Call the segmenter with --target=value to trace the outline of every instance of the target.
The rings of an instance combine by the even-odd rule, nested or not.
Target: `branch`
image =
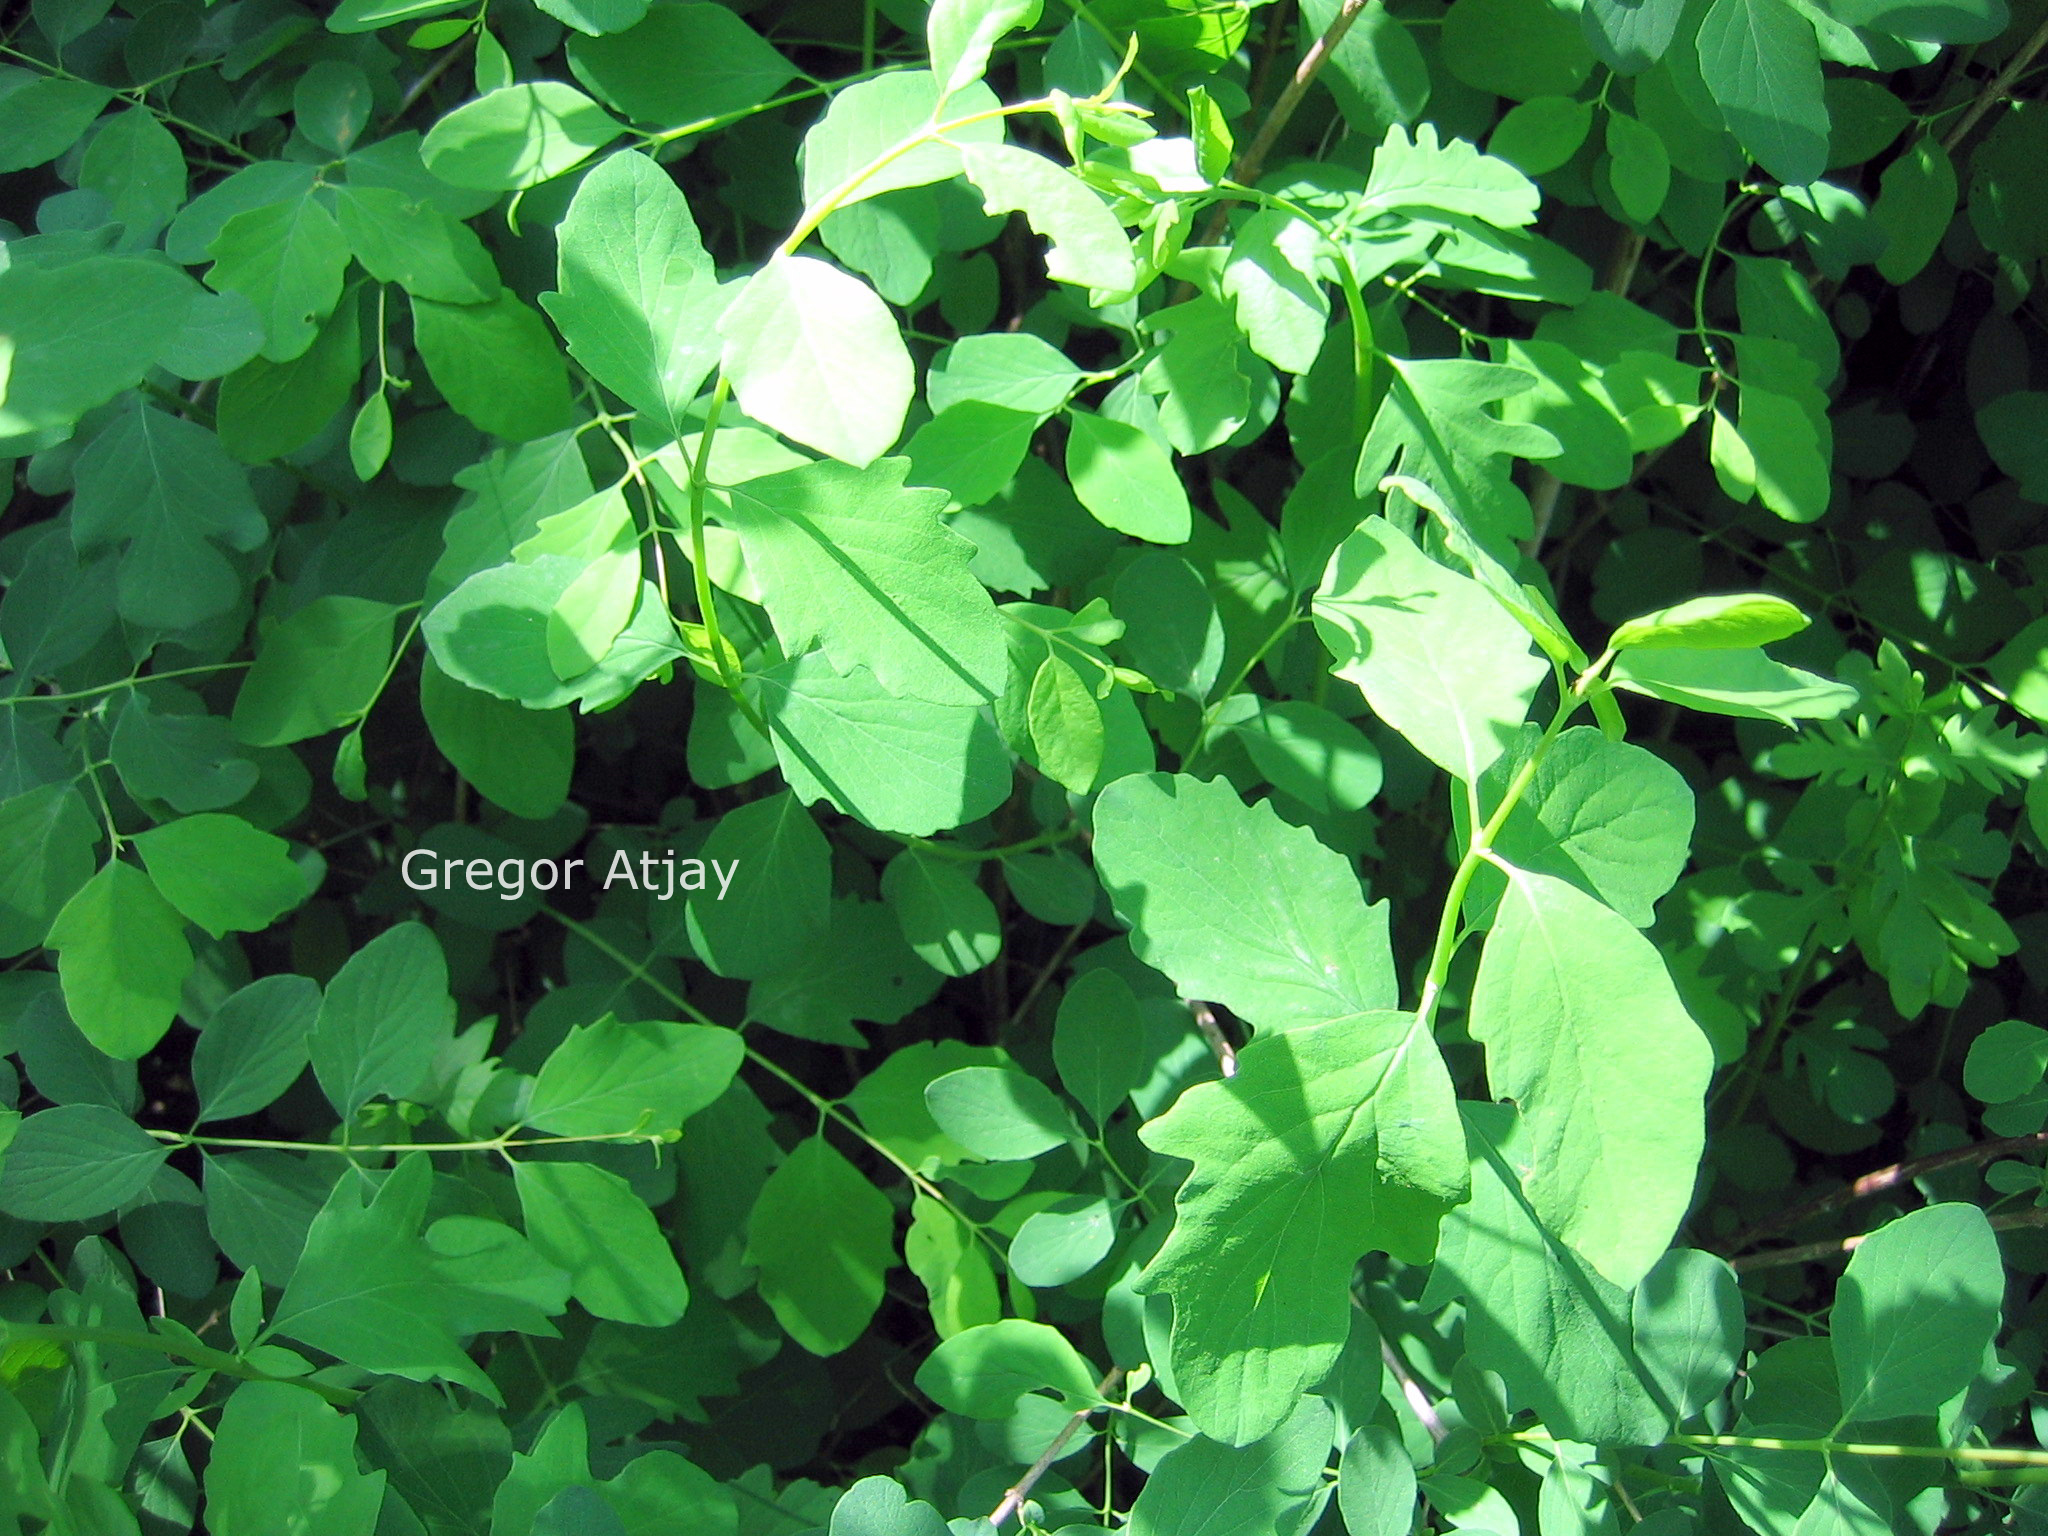
[[[1755,1223],[1730,1240],[1724,1251],[1733,1255],[1765,1238],[1792,1229],[1815,1217],[1847,1205],[1859,1199],[1908,1184],[1922,1176],[1951,1167],[1981,1165],[2009,1155],[2016,1156],[2048,1146],[2048,1130],[1933,1153],[1873,1171],[1838,1190]]]
[[[1044,1451],[1017,1482],[1006,1491],[1001,1501],[989,1517],[990,1524],[997,1526],[1019,1509],[1036,1483],[1059,1457],[1068,1441],[1097,1409],[1097,1405],[1075,1411]],[[1096,1389],[1099,1397],[1105,1398],[1120,1383],[1125,1373],[1122,1367],[1115,1367],[1104,1376]]]
[[[1222,1029],[1211,1006],[1204,1001],[1191,1001],[1188,1005],[1197,1028],[1216,1057],[1221,1075],[1226,1079],[1235,1077],[1238,1066],[1236,1049]]]
[[[1868,1233],[1795,1247],[1767,1251],[1730,1260],[1731,1267],[1739,1273],[1821,1261],[1852,1252],[1864,1242]],[[2048,1226],[2048,1207],[2035,1207],[2019,1211],[1994,1215],[1987,1218],[1991,1227],[1998,1231]]]
[[[1942,148],[1951,151],[2006,94],[2044,46],[2048,46],[2048,19],[2041,24],[1984,89],[1959,122],[1942,140]]]

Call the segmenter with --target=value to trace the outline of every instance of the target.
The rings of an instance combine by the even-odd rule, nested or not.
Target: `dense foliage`
[[[2048,21],[1983,0],[930,0],[32,0],[0,13],[0,451],[8,465],[0,646],[0,1532],[244,1536],[937,1536],[1022,1528],[1164,1536],[1988,1532],[2045,1529],[2048,1010],[2048,390],[2048,104],[2029,100]]]

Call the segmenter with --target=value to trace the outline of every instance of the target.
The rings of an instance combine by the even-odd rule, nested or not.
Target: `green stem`
[[[1183,770],[1189,769],[1208,745],[1214,723],[1224,704],[1236,694],[1256,667],[1302,620],[1302,614],[1291,605],[1283,615],[1282,621],[1248,657],[1228,684],[1204,711],[1195,737],[1182,761]]]
[[[2048,1468],[2048,1450],[1998,1447],[1936,1446],[1844,1441],[1829,1438],[1795,1439],[1733,1435],[1699,1435],[1675,1434],[1668,1437],[1668,1443],[1710,1450],[1724,1448],[1893,1458],[1934,1459],[1994,1466]]]
[[[1611,650],[1595,660],[1564,693],[1552,719],[1530,754],[1514,775],[1490,817],[1473,831],[1468,846],[1453,875],[1442,910],[1430,961],[1416,1013],[1423,1026],[1431,1026],[1457,945],[1458,926],[1467,892],[1480,864],[1488,860],[1495,840],[1528,788],[1552,744],[1585,699],[1587,689],[1612,658]]]
[[[634,1131],[573,1136],[517,1137],[510,1132],[495,1138],[456,1142],[420,1142],[373,1144],[344,1144],[246,1138],[217,1137],[162,1129],[149,1129],[147,1135],[175,1146],[297,1152],[321,1152],[347,1156],[393,1154],[416,1152],[453,1153],[481,1152],[495,1154],[514,1148],[572,1144],[625,1142],[655,1144],[672,1139],[663,1132]]]
[[[954,844],[946,844],[918,838],[908,840],[919,852],[963,862],[982,862],[999,859],[1070,841],[1080,834],[1077,825],[1069,824],[1054,828],[1018,842],[991,848],[972,848]]]
[[[153,1333],[113,1328],[10,1322],[0,1322],[0,1341],[39,1340],[55,1344],[87,1344],[164,1354],[217,1373],[248,1381],[275,1382],[303,1388],[343,1408],[355,1402],[361,1394],[301,1377],[278,1377],[254,1368],[236,1355]]]

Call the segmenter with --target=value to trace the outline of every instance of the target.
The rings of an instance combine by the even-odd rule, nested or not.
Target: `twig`
[[[1222,1076],[1226,1079],[1234,1077],[1238,1069],[1236,1049],[1218,1023],[1211,1005],[1202,1001],[1190,1001],[1188,1005],[1195,1024],[1217,1059]]]
[[[1262,122],[1251,143],[1236,156],[1227,179],[1243,185],[1254,185],[1263,169],[1264,162],[1308,90],[1370,0],[1344,0],[1328,28],[1308,50]],[[1191,244],[1205,245],[1214,244],[1227,223],[1228,207],[1218,203]]]
[[[1427,1394],[1389,1342],[1382,1335],[1380,1345],[1383,1363],[1401,1387],[1404,1399],[1436,1443],[1440,1444],[1447,1438],[1449,1431]]]
[[[997,1526],[1019,1509],[1036,1483],[1059,1457],[1066,1444],[1100,1405],[1095,1405],[1075,1411],[1044,1451],[1019,1480],[1005,1492],[1001,1501],[989,1517],[990,1524]],[[1122,1367],[1114,1367],[1104,1376],[1096,1389],[1098,1396],[1104,1398],[1121,1382],[1125,1373]]]
[[[1743,1256],[1730,1260],[1731,1267],[1739,1273],[1825,1260],[1852,1252],[1864,1242],[1868,1233],[1843,1238]],[[1995,1230],[2010,1230],[2048,1226],[2048,1207],[2034,1207],[2025,1210],[1988,1216],[1988,1223]]]
[[[1880,1168],[1831,1193],[1761,1220],[1736,1235],[1726,1246],[1726,1252],[1738,1253],[1763,1239],[1794,1228],[1815,1217],[1847,1205],[1859,1199],[1905,1185],[1929,1173],[1953,1167],[1984,1164],[2009,1155],[2016,1156],[2048,1146],[2048,1130],[1941,1151]]]
[[[2041,24],[1984,89],[1959,122],[1942,140],[1944,150],[1952,150],[2006,94],[2044,46],[2048,46],[2048,19]]]

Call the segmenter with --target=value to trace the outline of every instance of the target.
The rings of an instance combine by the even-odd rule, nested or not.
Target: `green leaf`
[[[2006,1282],[1997,1239],[1980,1208],[1954,1202],[1931,1205],[1890,1222],[1862,1240],[1839,1283],[1830,1317],[1844,1423],[1931,1414],[1972,1382],[1999,1329]]]
[[[380,390],[365,399],[352,420],[348,441],[350,462],[359,479],[367,482],[375,477],[388,461],[393,441],[393,423],[387,395]]]
[[[460,8],[461,0],[340,0],[326,20],[327,29],[342,34],[360,33],[420,20]]]
[[[1324,1476],[1332,1435],[1332,1410],[1322,1398],[1310,1396],[1291,1404],[1269,1433],[1251,1442],[1221,1443],[1201,1435],[1177,1444],[1159,1461],[1131,1509],[1127,1530],[1133,1536],[1195,1536],[1210,1529],[1249,1532],[1299,1532],[1312,1525],[1330,1491]]]
[[[978,506],[997,499],[1014,478],[1040,422],[1034,414],[977,401],[963,401],[940,412],[916,431],[903,450],[911,463],[910,480],[946,490],[955,506]]]
[[[944,976],[968,975],[991,963],[1001,951],[1001,922],[991,901],[964,865],[911,847],[896,855],[884,869],[880,888],[914,953]]]
[[[1235,323],[1254,352],[1278,368],[1293,374],[1307,373],[1321,352],[1328,326],[1329,302],[1323,281],[1327,250],[1319,233],[1281,209],[1260,209],[1238,230],[1222,273],[1222,292],[1230,301]]]
[[[1612,650],[1683,648],[1702,650],[1750,648],[1764,645],[1803,631],[1810,622],[1793,604],[1770,594],[1745,593],[1694,599],[1626,621],[1610,637],[1609,646]]]
[[[724,366],[742,410],[787,436],[854,466],[867,466],[897,441],[914,389],[914,370],[894,318],[867,284],[813,257],[776,255],[749,278],[718,321]]]
[[[527,1234],[541,1258],[571,1275],[573,1297],[595,1316],[642,1327],[666,1327],[681,1318],[689,1299],[689,1290],[668,1242],[648,1208],[622,1177],[586,1163],[519,1159],[512,1170]]]
[[[199,710],[197,699],[171,684],[132,693],[123,705],[113,733],[110,755],[123,785],[132,795],[162,801],[181,813],[211,810],[242,801],[259,782],[259,767],[238,749],[227,721]]]
[[[2006,1103],[2034,1091],[2048,1071],[2048,1030],[2021,1020],[2006,1020],[1989,1027],[1971,1043],[1964,1065],[1964,1087],[1974,1097],[1984,1103]]]
[[[1438,492],[1484,547],[1499,556],[1511,541],[1527,537],[1531,527],[1527,499],[1512,481],[1509,455],[1534,459],[1553,458],[1561,446],[1548,430],[1526,422],[1500,419],[1488,412],[1488,404],[1529,391],[1538,380],[1521,369],[1467,359],[1435,359],[1415,362],[1390,359],[1393,374],[1361,451],[1353,484],[1360,497],[1372,495],[1390,468],[1419,480]]]
[[[1560,1437],[1605,1444],[1655,1444],[1670,1430],[1676,1415],[1637,1358],[1631,1327],[1631,1298],[1556,1237],[1539,1219],[1525,1188],[1537,1160],[1508,1105],[1460,1105],[1470,1151],[1471,1200],[1448,1214],[1423,1304],[1434,1309],[1461,1295],[1466,1301],[1465,1339],[1469,1356],[1502,1376],[1510,1406],[1531,1408]]]
[[[1145,1030],[1135,993],[1120,974],[1104,966],[1077,977],[1060,1002],[1053,1037],[1053,1055],[1062,1085],[1099,1126],[1106,1124],[1145,1075]]]
[[[1830,11],[1843,24],[1926,43],[1973,44],[1988,42],[2005,30],[2011,16],[2005,0],[1843,0]]]
[[[1100,773],[1104,751],[1104,729],[1097,699],[1072,665],[1062,657],[1049,653],[1041,662],[1032,680],[1027,705],[1027,723],[1041,772],[1078,795],[1091,792]]]
[[[186,199],[186,168],[184,152],[175,137],[153,112],[137,105],[101,124],[80,162],[77,185],[107,197],[113,219],[123,226],[121,246],[128,249],[152,244]]]
[[[649,11],[649,0],[536,0],[541,10],[586,35],[599,36],[626,31],[640,21]]]
[[[911,1500],[898,1484],[888,1477],[870,1476],[852,1485],[833,1508],[828,1536],[946,1536],[950,1526],[929,1503]]]
[[[502,288],[494,262],[470,228],[436,207],[388,187],[350,185],[337,195],[338,228],[356,258],[377,282],[396,284],[416,298],[462,305],[488,303]]]
[[[77,142],[113,96],[111,90],[84,80],[39,74],[9,65],[0,77],[0,147],[0,174],[35,168],[63,154]]]
[[[221,380],[216,422],[224,449],[244,463],[259,464],[294,454],[310,445],[351,398],[362,370],[358,317],[353,306],[346,304],[320,328],[312,344],[298,356],[279,364],[258,355],[247,360]]]
[[[1774,720],[1789,725],[1803,719],[1832,719],[1857,702],[1853,688],[1777,662],[1755,649],[1713,650],[1674,648],[1626,653],[1617,660],[1611,672],[1615,687],[1710,713]]]
[[[290,361],[311,346],[319,326],[334,311],[342,293],[342,277],[352,254],[333,216],[308,190],[308,195],[262,204],[230,216],[206,250],[214,259],[205,281],[218,292],[242,292],[255,306],[262,319],[266,340],[261,354],[273,362]]]
[[[1456,78],[1477,89],[1521,101],[1549,95],[1572,95],[1591,72],[1594,61],[1584,37],[1568,15],[1539,0],[1466,0],[1447,18],[1441,41],[1444,63]]]
[[[1192,509],[1169,453],[1143,431],[1120,420],[1078,409],[1067,411],[1069,430],[1065,463],[1074,494],[1102,525],[1159,544],[1185,544],[1192,530]]]
[[[1979,436],[1998,467],[2019,482],[2020,494],[2034,501],[2048,495],[2048,436],[2044,436],[2044,427],[2048,427],[2048,392],[2018,390],[2000,395],[1977,409],[1976,424]]]
[[[1295,700],[1262,703],[1256,712],[1229,726],[1258,769],[1274,785],[1320,814],[1361,810],[1379,793],[1384,778],[1380,752],[1358,727],[1313,703]]]
[[[1907,283],[1928,265],[1947,230],[1957,204],[1958,184],[1952,160],[1937,137],[1923,134],[1885,168],[1880,181],[1880,191],[1870,215],[1886,237],[1886,246],[1876,264],[1881,277],[1895,285]]]
[[[1414,1465],[1396,1432],[1381,1424],[1368,1424],[1356,1431],[1343,1449],[1339,1470],[1338,1503],[1349,1536],[1405,1536],[1413,1528],[1417,1491]]]
[[[1694,820],[1693,794],[1680,774],[1648,750],[1611,739],[1593,727],[1573,727],[1558,735],[1538,761],[1523,796],[1496,836],[1493,849],[1512,866],[1568,882],[1607,904],[1637,928],[1648,928],[1655,919],[1655,902],[1675,884],[1689,856]],[[1482,802],[1494,802],[1525,761],[1539,733],[1530,725],[1515,749],[1488,771],[1482,789]],[[1480,888],[1500,889],[1499,873],[1482,871]]]
[[[1223,1003],[1264,1033],[1395,1007],[1398,997],[1384,902],[1368,906],[1347,859],[1320,843],[1309,829],[1287,826],[1269,804],[1246,806],[1227,781],[1156,774],[1123,778],[1102,793],[1094,813],[1096,867],[1120,917],[1133,926],[1132,945],[1139,957],[1171,977],[1186,997]]]
[[[1185,559],[1159,551],[1145,551],[1117,576],[1112,600],[1115,613],[1127,625],[1122,648],[1127,659],[1161,688],[1206,699],[1222,671],[1226,638],[1215,601],[1197,569]]]
[[[1168,1294],[1174,1306],[1171,1358],[1178,1397],[1203,1435],[1243,1446],[1278,1428],[1337,1360],[1350,1327],[1349,1277],[1361,1254],[1381,1248],[1410,1263],[1424,1263],[1434,1251],[1438,1222],[1465,1195],[1466,1169],[1447,1072],[1426,1030],[1413,1015],[1375,1010],[1256,1038],[1240,1052],[1235,1077],[1192,1087],[1141,1133],[1147,1147],[1196,1165],[1177,1194],[1174,1230],[1139,1282],[1140,1290]]]
[[[1730,131],[1768,172],[1789,185],[1802,186],[1819,179],[1827,164],[1828,120],[1818,48],[1812,23],[1786,0],[1714,0],[1700,23],[1697,44],[1700,72]]]
[[[235,702],[232,719],[236,739],[253,746],[283,745],[322,734],[360,719],[378,696],[390,656],[397,609],[391,605],[351,596],[332,595],[317,598],[264,633]]]
[[[1677,1420],[1691,1416],[1719,1398],[1734,1378],[1742,1353],[1746,1327],[1744,1304],[1737,1276],[1725,1259],[1693,1249],[1676,1247],[1659,1258],[1637,1286],[1632,1303],[1632,1342],[1642,1366]]]
[[[1005,1255],[1010,1270],[1017,1280],[1036,1288],[1064,1286],[1092,1272],[1109,1253],[1117,1237],[1117,1210],[1107,1199],[1075,1196],[1030,1215],[1019,1228]]]
[[[529,820],[544,820],[559,810],[567,798],[575,760],[574,722],[568,709],[530,710],[452,680],[429,657],[421,668],[420,707],[435,745],[462,776],[487,799],[514,815]]]
[[[719,358],[712,333],[725,302],[686,201],[669,176],[644,154],[624,152],[613,155],[584,177],[558,231],[558,290],[540,299],[579,364],[640,412],[679,435],[688,405]]]
[[[1581,12],[1582,29],[1595,52],[1606,65],[1623,75],[1639,75],[1662,59],[1676,35],[1685,6],[1684,0],[1588,0]]]
[[[441,304],[414,295],[411,302],[416,343],[423,364],[451,407],[483,431],[513,441],[529,441],[566,428],[573,420],[566,373],[544,320],[504,287],[487,304]]]
[[[159,893],[187,919],[218,939],[230,932],[259,932],[308,898],[308,885],[284,840],[256,828],[239,816],[205,813],[169,822],[135,836],[132,840]]]
[[[807,804],[822,798],[870,826],[911,836],[924,836],[971,821],[994,811],[1011,792],[1012,764],[997,732],[982,711],[967,705],[944,705],[887,694],[864,666],[840,676],[820,652],[812,652],[758,675],[758,703],[786,781]]]
[[[1663,142],[1654,130],[1625,113],[1609,109],[1605,141],[1610,160],[1609,174],[1617,201],[1628,218],[1634,223],[1648,224],[1662,208],[1670,186],[1671,163]]]
[[[934,0],[925,20],[928,55],[943,97],[979,80],[986,71],[992,46],[1009,32],[1037,24],[1042,8],[1041,0]]]
[[[454,1030],[455,1006],[448,994],[448,972],[439,941],[421,923],[405,922],[390,928],[353,954],[329,983],[309,1039],[310,1060],[322,1091],[346,1120],[374,1096],[401,1098],[417,1091]]]
[[[691,896],[687,910],[688,934],[698,954],[717,974],[748,979],[766,978],[797,962],[816,943],[830,921],[831,847],[794,794],[785,791],[749,803],[723,815],[701,852],[705,860],[725,860],[744,868],[728,891]]]
[[[457,187],[510,191],[536,186],[570,170],[624,131],[623,126],[583,93],[560,81],[543,80],[531,83],[506,85],[466,102],[436,122],[420,145],[420,156],[432,175]]]
[[[1075,1139],[1074,1125],[1051,1092],[1036,1079],[1009,1067],[977,1066],[963,1067],[933,1079],[924,1089],[925,1103],[940,1131],[976,1157],[998,1162],[1029,1160]]]
[[[0,332],[12,340],[12,356],[0,409],[0,436],[70,428],[85,412],[133,385],[175,342],[201,290],[187,277],[164,264],[139,257],[93,256],[45,270],[18,258],[0,277]]]
[[[1081,373],[1065,355],[1043,339],[1028,332],[999,332],[964,336],[952,344],[934,364],[927,377],[927,400],[936,416],[965,402],[977,402],[1026,414],[1040,420],[1061,408],[1081,382]]]
[[[1507,161],[1528,176],[1541,176],[1562,166],[1576,154],[1591,128],[1592,105],[1563,96],[1546,94],[1517,104],[1495,125],[1487,141],[1487,154]]]
[[[75,1104],[46,1109],[19,1120],[0,1166],[0,1211],[25,1221],[56,1222],[85,1220],[110,1212],[141,1193],[162,1166],[172,1149],[144,1133],[130,1118],[100,1104]]]
[[[747,1261],[759,1268],[758,1291],[790,1338],[813,1355],[837,1355],[861,1336],[881,1299],[885,1272],[895,1263],[894,1211],[890,1201],[819,1135],[801,1143],[765,1182],[749,1221]]]
[[[472,1217],[445,1217],[422,1236],[433,1176],[428,1158],[407,1156],[373,1188],[353,1177],[341,1179],[311,1225],[302,1254],[273,1316],[268,1332],[291,1338],[362,1369],[418,1381],[445,1380],[466,1386],[493,1402],[501,1401],[497,1386],[463,1353],[461,1337],[496,1329],[552,1335],[547,1313],[561,1311],[567,1294],[566,1276],[540,1262],[523,1240],[503,1224]]]
[[[183,630],[225,612],[240,596],[241,578],[217,546],[245,553],[262,545],[269,529],[251,494],[244,470],[230,459],[213,433],[198,425],[142,404],[137,398],[99,434],[78,460],[71,533],[82,555],[118,545],[124,550],[115,595],[121,616],[136,625]]]
[[[542,1065],[523,1116],[524,1123],[553,1134],[576,1137],[600,1137],[679,1130],[685,1120],[717,1099],[730,1083],[745,1054],[739,1036],[731,1030],[665,1022],[623,1023],[608,1015],[590,1026],[573,1028]]]
[[[358,1470],[356,1420],[303,1388],[286,1382],[248,1381],[237,1385],[222,1409],[206,1466],[205,1485],[208,1530],[220,1536],[373,1536],[385,1495],[386,1473]]]
[[[993,113],[999,104],[992,92],[978,82],[962,86],[941,107],[939,82],[928,70],[905,70],[886,73],[836,92],[824,115],[805,135],[801,155],[803,203],[807,211],[833,204],[840,206],[902,188],[946,180],[962,172],[962,147],[1003,142],[1003,121],[991,115],[898,154],[903,145],[920,138],[939,121],[952,122]]]
[[[200,1103],[199,1123],[237,1118],[266,1107],[295,1082],[309,1063],[308,1041],[319,1012],[321,993],[316,983],[303,976],[283,974],[260,978],[225,998],[204,1026],[192,1055],[192,1078]]]
[[[1050,243],[1046,272],[1051,279],[1088,288],[1107,300],[1127,294],[1137,285],[1137,271],[1128,237],[1107,203],[1075,175],[1043,155],[1003,144],[968,144],[963,152],[966,175],[982,192],[988,214],[1022,212],[1030,226]]]
[[[1489,1087],[1519,1104],[1532,1168],[1523,1183],[1537,1217],[1620,1287],[1632,1287],[1664,1250],[1691,1200],[1704,1142],[1704,1093],[1714,1066],[1712,1047],[1683,1007],[1655,948],[1619,915],[1567,883],[1549,876],[1511,869],[1474,986],[1468,1029],[1486,1048]]]
[[[68,783],[43,784],[0,804],[0,954],[10,958],[42,944],[57,913],[92,876],[100,830],[78,789]]]
[[[944,494],[905,486],[908,460],[890,459],[863,470],[825,461],[747,481],[729,492],[724,521],[738,533],[750,574],[759,584],[783,648],[794,656],[820,645],[839,672],[865,665],[886,692],[943,704],[980,705],[1001,693],[1008,670],[1002,631],[992,601],[967,568],[973,547],[943,524]]]
[[[851,1026],[857,1021],[891,1025],[932,998],[942,978],[909,949],[894,916],[882,902],[838,897],[832,902],[828,932],[796,961],[755,982],[748,992],[747,1017],[801,1038],[858,1046],[866,1042]]]
[[[630,119],[669,131],[745,112],[772,97],[798,73],[790,63],[734,12],[720,3],[686,3],[653,5],[643,21],[625,31],[600,37],[572,36],[567,51],[571,70],[593,94]]]
[[[57,913],[46,942],[60,954],[58,967],[67,1008],[79,1028],[98,1049],[119,1060],[136,1060],[157,1043],[168,1029],[179,1006],[182,988],[194,962],[181,919],[142,870],[115,858],[93,875]]]
[[[1101,1402],[1094,1369],[1059,1331],[1043,1324],[1020,1319],[1007,1319],[962,1331],[941,1342],[917,1369],[915,1385],[942,1408],[975,1419],[1003,1419],[1015,1412],[1022,1395],[1051,1388],[1071,1411]]]
[[[1550,668],[1531,652],[1528,635],[1480,583],[1428,560],[1407,536],[1382,519],[1370,519],[1340,547],[1313,602],[1316,628],[1336,661],[1333,672],[1358,686],[1375,713],[1444,770],[1471,784],[1500,755]]]

